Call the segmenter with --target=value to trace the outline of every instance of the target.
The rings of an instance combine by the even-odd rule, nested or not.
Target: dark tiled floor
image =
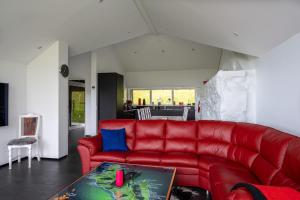
[[[40,200],[47,199],[74,181],[81,176],[81,165],[79,156],[76,147],[78,139],[83,136],[83,129],[75,129],[70,132],[69,136],[69,156],[59,160],[60,161],[54,160],[43,159],[39,164],[35,158],[32,162],[32,169],[27,169],[27,159],[23,159],[21,163],[14,163],[12,170],[9,170],[7,165],[0,167],[0,200]],[[175,188],[173,191],[172,200],[204,200],[208,199],[206,196],[205,191],[198,188],[186,188],[191,191],[184,190],[181,188]]]
[[[56,160],[51,160],[43,159],[39,164],[35,158],[32,162],[32,168],[30,169],[27,168],[27,159],[23,159],[21,163],[14,163],[11,170],[9,170],[7,165],[0,167],[0,199],[11,200],[32,200],[47,199],[66,186],[74,181],[81,176],[81,165],[79,156],[76,149],[76,143],[79,138],[83,136],[83,129],[75,129],[70,132],[69,143],[70,143],[69,152],[69,156],[66,157],[58,161]]]

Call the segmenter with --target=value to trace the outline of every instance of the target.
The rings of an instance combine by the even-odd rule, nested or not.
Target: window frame
[[[171,105],[167,104],[161,104],[161,106],[174,106],[173,104],[174,98],[174,90],[194,90],[195,96],[195,103],[196,101],[197,91],[195,87],[183,87],[185,88],[179,87],[181,88],[131,88],[127,89],[131,91],[129,93],[130,95],[130,101],[131,99],[133,103],[133,91],[136,90],[149,90],[150,92],[150,104],[146,104],[146,106],[153,106],[152,103],[153,102],[152,99],[152,90],[171,90],[172,95],[172,99],[171,100],[172,104]],[[132,104],[135,106],[140,106],[137,104]],[[155,103],[154,106],[157,106]],[[175,105],[175,106],[179,106],[180,105]]]

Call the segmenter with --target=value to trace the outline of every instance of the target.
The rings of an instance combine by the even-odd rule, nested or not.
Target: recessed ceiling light
[[[239,33],[235,32],[233,32],[233,35],[237,37],[239,36]]]

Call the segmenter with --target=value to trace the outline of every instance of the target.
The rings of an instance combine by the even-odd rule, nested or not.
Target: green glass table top
[[[51,198],[51,200],[62,200],[66,199],[75,200],[163,200],[168,199],[175,174],[176,168],[157,167],[153,167],[138,165],[125,164],[107,163],[108,162],[102,164],[86,175],[82,177]],[[120,187],[115,186],[115,179],[116,171],[121,169],[124,170],[124,185]]]

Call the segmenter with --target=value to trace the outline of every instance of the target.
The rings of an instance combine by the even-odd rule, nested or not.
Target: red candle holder
[[[115,182],[117,187],[122,187],[124,183],[124,174],[123,170],[117,170],[116,173],[116,181]]]

